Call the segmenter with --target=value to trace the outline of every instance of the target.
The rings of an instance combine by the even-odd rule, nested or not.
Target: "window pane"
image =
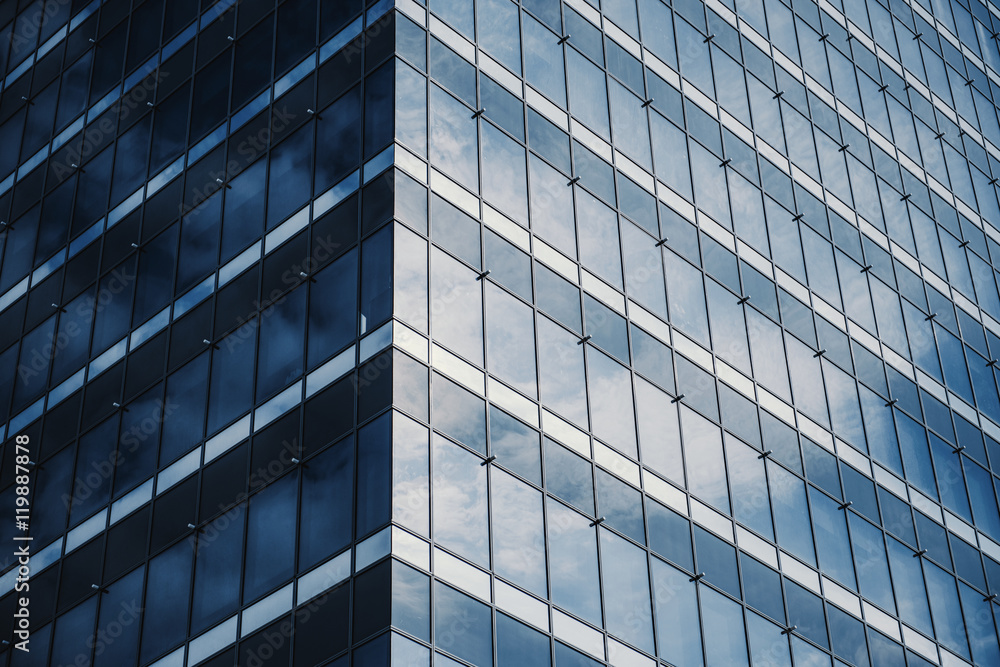
[[[527,199],[527,179],[525,161],[525,151],[521,146],[488,123],[484,123],[482,132],[483,144],[483,167],[490,175],[483,183],[483,197],[503,212],[523,225],[527,225],[528,208]]]
[[[351,539],[353,488],[354,444],[353,438],[348,438],[334,445],[321,454],[309,460],[308,467],[303,468],[301,519],[299,538],[299,570],[307,569],[345,546]]]
[[[587,421],[586,385],[583,360],[583,350],[574,336],[544,317],[538,317],[539,386],[542,402],[558,413],[579,425],[586,427]]]
[[[605,597],[604,609],[609,632],[648,652],[653,652],[653,633],[648,569],[646,552],[608,531],[601,529],[600,534],[602,561],[602,578]]]
[[[531,197],[531,229],[539,236],[572,258],[576,258],[576,229],[573,214],[572,198],[573,190],[567,186],[567,178],[536,156],[530,156]]]
[[[576,188],[577,200],[577,219],[579,224],[581,261],[585,266],[616,287],[622,288],[622,279],[621,252],[619,242],[618,222],[616,213],[584,190]]]
[[[537,665],[541,667],[547,667],[551,664],[549,642],[548,637],[502,613],[497,613],[497,667],[520,667],[525,664]]]
[[[574,49],[570,48],[567,52],[568,75],[571,111],[591,129],[608,141],[610,137],[609,116],[605,73]]]
[[[691,492],[705,502],[728,514],[730,510],[729,497],[721,433],[720,429],[711,422],[682,404],[681,409],[681,420],[686,467]]]
[[[434,338],[480,366],[483,362],[482,338],[483,334],[481,287],[474,273],[440,250],[434,249],[432,253],[431,288],[431,301],[434,305],[433,332]]]
[[[433,458],[433,515],[434,537],[437,542],[478,564],[488,567],[489,559],[489,545],[486,486],[486,470],[480,458],[440,436],[434,434],[432,438]]]
[[[534,328],[534,321],[532,309],[496,286],[488,283],[486,287],[488,367],[491,373],[504,380],[530,397],[537,397],[537,379],[535,363]]]
[[[463,185],[475,192],[479,192],[479,184],[477,122],[471,119],[469,109],[436,86],[431,86],[430,157],[432,163]]]
[[[706,587],[699,587],[701,595],[704,632],[711,638],[706,643],[706,667],[714,667],[747,664],[748,660],[742,610],[739,604]]]
[[[774,463],[768,461],[767,469],[778,544],[789,550],[793,554],[808,563],[815,564],[815,554],[812,538],[812,532],[808,514],[801,510],[807,506],[805,487],[803,482]]]
[[[297,480],[295,475],[287,475],[251,498],[248,511],[246,558],[244,586],[244,602],[249,602],[275,587],[294,573],[295,525],[291,518],[296,516]]]
[[[239,601],[241,563],[243,548],[244,520],[247,506],[245,502],[205,527],[198,537],[194,550],[197,556],[192,604],[192,633],[198,633],[235,610]]]
[[[697,599],[697,589],[689,580],[690,576],[658,559],[653,558],[654,593],[656,604],[657,635],[659,642],[659,657],[681,667],[697,667],[703,665],[703,659]],[[709,632],[715,637],[714,630],[710,628]]]
[[[546,581],[544,531],[542,508],[542,494],[511,476],[494,468],[491,493],[493,523],[494,569],[496,573],[542,597],[546,596]]]
[[[588,525],[590,520],[551,499],[547,499],[549,548],[552,564],[552,587],[551,598],[554,603],[596,625],[601,625],[601,601],[597,557],[596,530]]]
[[[595,349],[590,347],[587,352],[589,373],[588,377],[592,408],[593,432],[595,436],[636,459],[637,457],[632,389],[632,376],[629,370]]]
[[[491,611],[489,607],[439,582],[435,582],[434,593],[434,605],[435,639],[437,646],[475,665],[492,665],[492,632]]]

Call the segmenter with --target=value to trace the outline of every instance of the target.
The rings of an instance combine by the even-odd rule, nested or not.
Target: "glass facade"
[[[0,8],[0,486],[0,596],[0,663],[7,665],[405,666],[706,667],[1000,665],[1000,290],[1000,119],[1000,6],[981,0],[308,0],[7,0]],[[31,536],[27,577],[15,551]]]

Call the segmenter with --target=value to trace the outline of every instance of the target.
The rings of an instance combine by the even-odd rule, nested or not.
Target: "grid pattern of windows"
[[[0,378],[0,430],[32,440],[32,653],[0,652],[5,664],[312,665],[989,665],[999,664],[1000,522],[1000,275],[1000,120],[1000,8],[987,2],[715,0],[239,0],[24,0],[0,6]],[[15,558],[6,555],[0,575],[0,616],[10,619],[17,604]],[[0,505],[15,503],[13,444],[0,453]]]

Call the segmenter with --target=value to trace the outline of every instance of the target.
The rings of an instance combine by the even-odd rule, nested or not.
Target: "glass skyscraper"
[[[404,666],[707,667],[1000,665],[1000,396],[1000,204],[1000,4],[977,0],[270,0],[3,0],[0,4],[0,601],[0,664],[7,666]]]

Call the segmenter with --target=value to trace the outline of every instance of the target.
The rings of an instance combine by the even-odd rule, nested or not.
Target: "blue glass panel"
[[[501,211],[516,221],[527,227],[528,217],[527,177],[525,158],[525,150],[517,143],[488,123],[483,123],[482,128],[482,151],[484,172],[490,174],[483,182],[483,197]]]
[[[827,361],[823,361],[823,378],[826,382],[826,394],[830,404],[830,414],[834,432],[840,437],[862,450],[866,449],[864,428],[861,416],[861,406],[858,402],[858,389],[852,377]]]
[[[192,632],[197,633],[229,615],[239,604],[241,564],[243,547],[244,523],[247,507],[244,503],[207,525],[192,545],[197,555],[192,598]]]
[[[748,616],[748,629],[750,644],[750,666],[755,667],[791,667],[791,657],[787,638],[781,634],[781,628],[766,620],[762,617],[751,612]]]
[[[653,587],[656,610],[658,649],[659,657],[679,667],[697,667],[704,666],[696,588],[689,580],[691,576],[654,557],[652,561]],[[715,631],[712,626],[706,623],[708,632],[713,638]]]
[[[642,461],[662,475],[682,486],[684,485],[684,473],[677,408],[670,404],[671,397],[654,386],[640,378],[635,378],[636,410]]]
[[[90,654],[91,646],[93,642],[93,624],[97,611],[97,605],[99,598],[93,597],[59,617],[55,623],[54,638],[54,644],[50,664],[62,665],[67,664],[73,664],[80,655],[86,660]],[[41,648],[29,640],[25,645],[28,650],[37,650]]]
[[[600,530],[602,564],[602,578],[604,593],[604,610],[609,632],[648,652],[653,653],[653,633],[649,578],[646,552],[606,530]]]
[[[518,28],[518,13],[517,6],[506,0],[478,0],[478,40],[483,49],[519,76],[521,72],[521,55],[520,32]]]
[[[432,334],[435,340],[480,366],[483,364],[483,333],[482,288],[474,272],[440,250],[433,249],[431,255],[431,286],[430,299],[434,306]]]
[[[648,169],[652,169],[649,129],[646,112],[641,100],[616,81],[610,80],[610,98],[615,145],[640,165]]]
[[[473,664],[480,665],[492,664],[492,656],[493,650],[491,612],[490,608],[474,599],[436,581],[434,589],[434,607],[435,641],[436,645]]]
[[[307,350],[309,366],[314,367],[354,339],[357,331],[358,294],[357,285],[357,274],[358,252],[354,249],[315,275],[309,294],[308,346]]]
[[[142,626],[143,628],[140,661],[146,662],[160,655],[182,641],[186,633],[187,619],[186,611],[189,606],[191,569],[194,553],[189,544],[185,541],[179,543],[149,562]]]
[[[838,503],[810,486],[809,493],[820,568],[827,575],[849,588],[855,589],[854,570],[847,530],[847,523],[844,511],[838,509]]]
[[[755,377],[766,387],[787,400],[791,399],[785,352],[780,328],[755,310],[746,309],[747,331],[752,344],[751,349]]]
[[[727,514],[730,512],[729,496],[722,442],[721,431],[717,426],[692,410],[682,405],[681,410],[681,422],[684,445],[685,460],[689,485],[692,494],[712,506]]]
[[[258,328],[245,325],[224,339],[218,344],[219,349],[213,351],[211,381],[209,388],[208,413],[208,432],[213,433],[234,418],[249,409],[252,399],[255,344]],[[164,438],[167,434],[167,425],[165,424]]]
[[[308,568],[336,552],[350,541],[352,520],[354,442],[351,437],[333,446],[309,461],[309,466],[303,469],[302,496],[299,535],[299,569]]]
[[[534,232],[549,243],[571,257],[576,258],[576,229],[573,215],[572,196],[573,192],[567,185],[568,179],[536,156],[530,156],[531,211],[531,225]]]
[[[411,68],[401,64],[397,66],[395,102],[395,139],[414,150],[418,155],[426,156],[427,144],[427,87],[426,79]],[[317,183],[317,193],[322,190]],[[329,182],[336,182],[335,178]],[[404,20],[400,19],[400,25]],[[421,44],[421,56],[423,48]]]
[[[647,518],[649,529],[649,541],[652,550],[688,570],[693,570],[691,530],[688,520],[679,514],[651,500],[647,505]]]
[[[645,544],[645,534],[643,518],[641,493],[612,475],[598,468],[596,474],[596,482],[598,506],[597,514],[606,518],[604,525],[610,526],[637,542],[641,544]]]
[[[577,219],[579,227],[581,262],[589,269],[616,287],[622,289],[622,260],[620,247],[617,214],[584,190],[577,188]]]
[[[545,437],[545,480],[547,490],[590,515],[594,512],[594,489],[590,462]]]
[[[978,664],[1000,664],[1000,646],[998,642],[991,611],[984,608],[982,595],[964,583],[959,583],[960,597],[964,614],[965,625],[971,648],[972,658]]]
[[[495,470],[492,475],[491,501],[493,512],[493,548],[494,552],[493,567],[496,573],[542,597],[546,596],[546,582],[544,531],[542,508],[542,494],[504,472]]]
[[[538,317],[537,322],[539,365],[539,386],[542,402],[563,416],[580,425],[587,425],[586,383],[585,379],[582,347],[578,343],[576,337],[544,317]]]
[[[358,430],[358,440],[356,529],[358,537],[362,537],[386,523],[391,518],[389,486],[391,482],[391,416],[388,412]]]
[[[135,662],[139,641],[139,630],[137,602],[141,598],[144,570],[141,566],[107,588],[106,595],[102,598],[98,627],[109,631],[116,626],[121,626],[120,635],[112,639],[108,633],[105,640],[99,635],[95,644],[94,667],[111,667]],[[46,638],[40,638],[37,631],[32,633],[32,640],[42,639],[40,643],[44,647]]]
[[[658,0],[639,0],[639,7],[640,22],[642,27],[643,43],[662,60],[673,67],[677,67],[677,60],[672,17],[672,13],[668,7]]]
[[[430,581],[427,575],[393,560],[392,565],[392,608],[391,613],[392,625],[426,641],[430,641]],[[405,664],[415,664],[401,660]],[[423,665],[428,664],[425,658]]]
[[[637,458],[636,431],[633,407],[632,378],[629,369],[619,364],[607,356],[592,348],[588,348],[588,382],[592,399],[591,404],[592,431],[595,435],[622,452]]]
[[[294,523],[288,519],[296,514],[297,494],[297,478],[293,475],[287,475],[251,498],[247,518],[247,536],[243,599],[247,603],[275,587],[294,573],[294,556],[295,550]]]
[[[815,552],[811,536],[812,532],[808,515],[800,510],[806,506],[806,494],[803,482],[768,460],[767,469],[778,544],[808,563],[815,563]]]
[[[303,373],[304,352],[303,337],[306,315],[306,289],[299,288],[285,295],[262,312],[260,318],[260,351],[257,369],[257,400],[265,398],[288,384]]]
[[[665,183],[679,193],[689,198],[693,196],[690,167],[688,161],[687,139],[683,131],[657,113],[651,113],[650,118],[654,157],[656,162],[656,174]]]
[[[474,27],[474,0],[432,0],[427,4],[432,11],[440,16],[450,25],[471,40],[475,38]]]
[[[727,543],[699,526],[694,526],[694,533],[695,550],[697,555],[697,571],[707,573],[703,580],[721,589],[735,598],[741,598],[740,589],[740,581],[737,568],[737,551]]]
[[[511,384],[526,394],[533,397],[537,395],[537,377],[535,364],[534,333],[532,309],[492,284],[487,284],[486,291],[487,321],[486,331],[487,337],[487,357],[488,367],[493,374]]]
[[[780,575],[755,559],[740,551],[739,560],[742,573],[743,588],[747,604],[761,611],[770,617],[783,623],[785,618],[785,614]],[[753,652],[753,639],[751,648]]]
[[[432,450],[433,486],[434,490],[432,522],[435,541],[474,562],[486,566],[489,562],[489,544],[486,487],[486,468],[481,465],[482,460],[472,453],[435,434],[432,438]]]
[[[570,111],[593,131],[607,140],[610,140],[610,127],[606,78],[604,72],[574,49],[567,49],[567,77],[569,84]]]
[[[743,611],[739,604],[706,587],[700,587],[703,618],[703,630],[706,636],[711,638],[706,644],[705,667],[719,667],[748,664],[748,657],[743,620]],[[684,641],[690,641],[691,635],[683,633]]]
[[[432,377],[432,423],[437,430],[482,454],[486,453],[486,429],[485,404],[482,399],[442,376],[435,373]]]
[[[893,410],[886,406],[886,402],[872,391],[861,385],[859,389],[867,436],[868,449],[873,459],[900,475],[904,474],[896,437],[896,430],[892,421]]]
[[[432,77],[470,106],[476,106],[476,75],[475,68],[436,38],[431,38],[429,47],[430,59],[430,73]]]
[[[883,533],[869,523],[848,512],[851,531],[851,544],[853,548],[861,594],[892,613],[896,610],[892,591]]]
[[[707,293],[714,348],[719,356],[747,374],[751,374],[750,361],[750,350],[747,340],[747,331],[742,308],[737,302],[737,297],[717,283],[713,280],[707,282]]]
[[[970,659],[969,647],[967,641],[961,607],[954,577],[935,565],[924,562],[924,570],[934,623],[936,638],[944,645],[961,656]]]
[[[551,571],[551,599],[556,604],[592,623],[601,624],[601,600],[597,558],[597,543],[595,529],[589,526],[589,520],[552,499],[547,499],[549,552],[554,565]]]
[[[673,324],[707,345],[709,340],[707,313],[705,304],[703,276],[698,270],[671,252],[665,252],[670,317]]]
[[[667,316],[666,299],[661,251],[655,247],[655,240],[640,231],[635,225],[622,223],[622,241],[625,272],[626,290],[630,296],[649,310],[665,320]]]
[[[308,199],[312,191],[313,133],[314,123],[310,123],[271,149],[270,162],[267,216],[267,228],[271,229],[303,205]]]
[[[797,626],[797,633],[825,647],[829,646],[826,624],[824,618],[824,605],[822,599],[800,586],[785,578],[785,589],[789,624]]]
[[[950,445],[932,433],[930,437],[931,449],[942,502],[945,506],[971,522],[972,518],[967,492],[960,460]]]
[[[532,664],[541,667],[548,667],[551,663],[549,643],[548,637],[502,613],[498,613],[496,622],[497,628],[497,667],[519,667],[525,664]]]
[[[480,81],[480,94],[481,108],[486,108],[485,117],[496,123],[504,130],[522,142],[525,142],[524,115],[524,107],[521,99],[487,76],[481,76]]]
[[[542,24],[529,16],[525,15],[523,23],[524,43],[525,78],[528,83],[562,107],[566,107],[566,89],[563,50],[558,44],[558,37],[545,28]]]
[[[430,159],[435,165],[454,179],[474,192],[479,192],[479,183],[477,124],[470,117],[471,113],[469,109],[436,86],[432,86],[430,98]]]
[[[491,405],[490,409],[490,453],[498,456],[497,463],[536,484],[541,485],[541,465],[538,433],[506,413]]]
[[[739,521],[769,539],[774,539],[770,506],[767,496],[767,486],[765,474],[765,463],[759,456],[758,451],[727,435],[725,441],[727,458],[729,465],[734,517]]]

